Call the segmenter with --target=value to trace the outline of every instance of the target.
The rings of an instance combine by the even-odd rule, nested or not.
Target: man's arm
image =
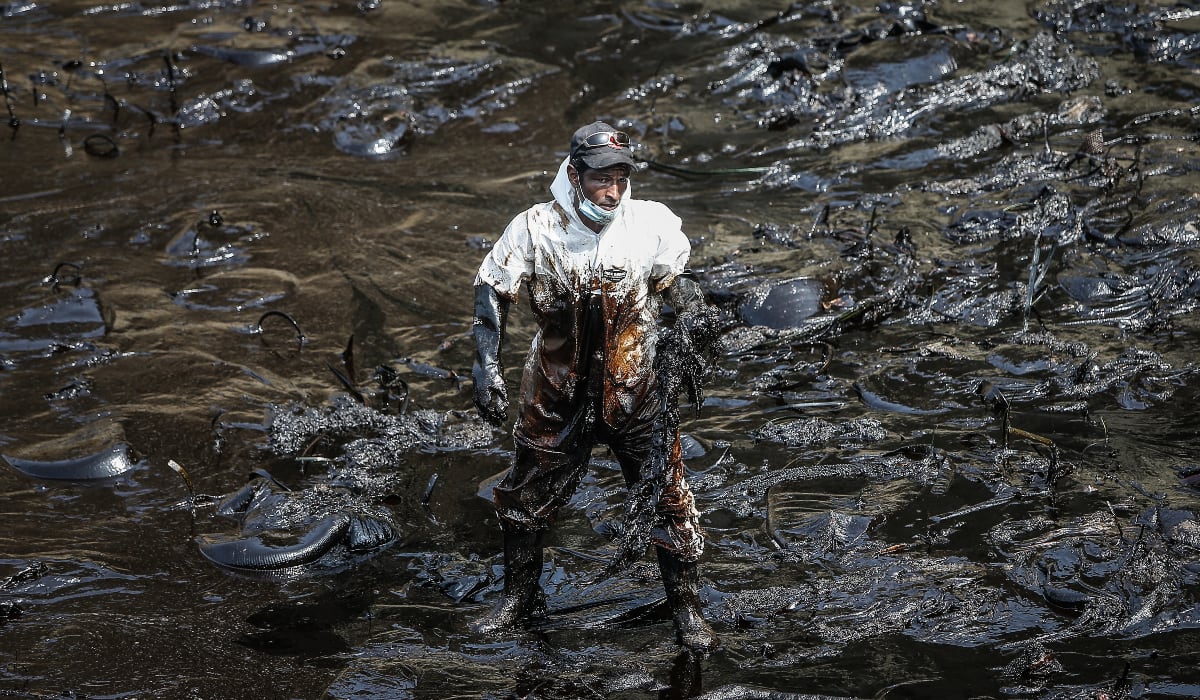
[[[664,291],[664,298],[675,310],[675,325],[660,339],[659,356],[656,361],[660,377],[664,379],[669,395],[678,396],[680,389],[686,389],[697,414],[703,401],[703,386],[711,377],[720,354],[719,342],[723,327],[718,310],[707,303],[703,290],[690,271],[683,271]]]
[[[483,418],[500,428],[507,420],[508,398],[501,360],[501,353],[510,301],[499,294],[493,286],[482,282],[475,287],[475,301],[473,323],[473,334],[476,346],[476,356],[472,372],[474,383],[474,401]]]
[[[690,270],[685,270],[682,274],[678,275],[664,291],[664,297],[674,310],[677,319],[686,319],[691,320],[705,315],[707,307],[703,291]]]

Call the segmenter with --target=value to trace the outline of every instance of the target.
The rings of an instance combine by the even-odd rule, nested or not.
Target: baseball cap
[[[581,160],[589,169],[604,169],[619,165],[623,165],[634,169],[636,165],[631,153],[629,136],[625,133],[617,130],[605,122],[597,121],[574,131],[570,146],[570,158]]]

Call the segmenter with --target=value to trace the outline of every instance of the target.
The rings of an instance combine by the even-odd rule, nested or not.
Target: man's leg
[[[651,540],[655,547],[668,604],[672,613],[677,643],[697,651],[709,651],[719,646],[719,638],[703,617],[699,596],[699,576],[697,562],[703,550],[703,537],[693,496],[685,480],[678,433],[674,430],[666,457],[667,472],[657,506],[658,523],[651,532]],[[627,484],[631,486],[641,477],[641,471],[650,461],[655,442],[654,431],[661,431],[662,427],[656,416],[645,415],[640,421],[631,421],[631,428],[611,436],[609,444],[621,465]]]
[[[545,614],[545,596],[539,582],[544,562],[543,539],[557,512],[569,499],[578,485],[586,468],[590,445],[568,433],[570,452],[540,447],[533,443],[519,427],[514,432],[515,457],[512,467],[494,490],[493,498],[501,525],[504,547],[504,592],[491,611],[471,625],[472,631],[490,633],[514,626],[527,617]]]
[[[719,638],[703,617],[699,595],[699,575],[696,561],[684,561],[679,553],[660,546],[655,547],[668,603],[672,614],[677,643],[697,651],[709,651],[719,646]]]
[[[667,463],[669,475],[659,501],[659,511],[663,523],[652,535],[667,598],[673,618],[677,643],[697,651],[709,651],[719,646],[719,638],[702,616],[699,594],[699,575],[697,562],[703,550],[703,537],[693,496],[686,482],[677,432],[674,437]]]
[[[512,626],[527,617],[545,614],[545,596],[539,583],[543,567],[543,543],[544,531],[524,531],[507,525],[503,527],[504,587],[502,596],[488,613],[471,624],[472,631],[479,633],[493,633]]]

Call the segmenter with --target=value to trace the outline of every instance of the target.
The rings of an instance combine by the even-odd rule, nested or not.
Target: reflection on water
[[[460,2],[175,3],[9,2],[0,4],[0,301],[0,492],[0,695],[111,697],[1182,697],[1200,694],[1195,679],[1200,541],[1195,453],[1197,258],[1197,65],[1200,13],[1183,4],[1118,7],[1101,3],[645,3]],[[702,597],[726,647],[705,660],[678,653],[651,565],[599,582],[623,508],[620,470],[602,451],[550,539],[543,580],[552,613],[527,632],[476,638],[465,626],[500,590],[496,520],[479,494],[507,464],[508,437],[479,423],[470,402],[470,283],[482,253],[514,213],[541,199],[573,127],[597,117],[619,122],[639,143],[638,195],[669,203],[694,241],[692,264],[729,321],[725,359],[699,418],[685,411],[690,477],[709,532]],[[506,366],[520,367],[532,320],[516,311]]]

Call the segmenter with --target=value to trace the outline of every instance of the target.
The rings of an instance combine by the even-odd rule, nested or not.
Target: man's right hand
[[[500,359],[506,325],[509,302],[488,284],[480,284],[475,289],[475,300],[473,324],[473,331],[476,347],[476,356],[472,372],[474,383],[474,402],[483,417],[498,428],[507,422],[508,394],[503,375],[503,366]]]

